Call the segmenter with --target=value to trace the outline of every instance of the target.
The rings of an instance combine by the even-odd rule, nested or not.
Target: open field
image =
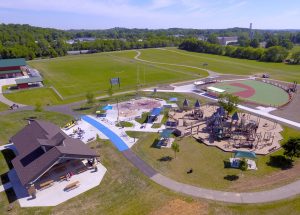
[[[56,95],[52,89],[48,88],[36,88],[32,89],[22,90],[19,91],[6,94],[4,96],[10,100],[22,104],[33,105],[33,106],[37,103],[39,103],[43,105],[53,105],[61,103],[61,99]]]
[[[226,74],[253,75],[259,73],[269,73],[271,76],[271,78],[286,81],[296,81],[300,82],[300,72],[299,74],[300,65],[288,65],[281,63],[274,63],[258,62],[253,60],[249,60],[239,59],[222,56],[207,54],[197,53],[185,51],[174,48],[168,48],[164,49],[154,49],[140,50],[141,54],[140,59],[156,62],[176,64],[179,64],[203,68],[203,63],[209,63],[205,68],[219,73]]]
[[[115,77],[119,77],[121,80],[121,89],[135,89],[136,84],[153,85],[161,83],[168,83],[192,79],[206,76],[207,72],[202,72],[199,77],[199,70],[195,71],[192,69],[182,68],[175,66],[163,66],[137,62],[131,57],[132,53],[126,51],[121,53],[129,57],[123,57],[119,56],[119,52],[115,52],[75,56],[69,56],[52,59],[29,61],[29,65],[41,71],[46,81],[44,82],[48,85],[52,85],[65,97],[78,96],[90,91],[94,92],[103,93],[110,87],[109,79]]]
[[[298,174],[294,175],[293,178],[286,177],[285,180],[280,180],[271,182],[268,179],[271,175],[280,172],[280,168],[275,167],[267,164],[269,162],[270,156],[258,156],[256,162],[258,167],[258,171],[248,171],[242,172],[238,169],[228,168],[223,167],[232,155],[231,153],[226,153],[215,147],[209,147],[196,141],[193,137],[189,137],[181,139],[176,137],[176,140],[180,146],[180,151],[175,159],[174,152],[170,149],[160,149],[155,147],[155,139],[160,136],[157,134],[150,134],[134,132],[129,132],[129,135],[133,135],[140,139],[138,143],[134,145],[133,150],[144,160],[161,173],[175,180],[197,186],[228,191],[243,191],[267,189],[269,187],[278,186],[289,182],[299,178]],[[286,127],[283,133],[285,139],[298,133],[294,130]],[[223,178],[230,175],[235,175],[240,177],[237,181],[231,181]],[[174,159],[171,161],[162,161],[161,159],[166,156],[170,156]],[[273,156],[282,155],[282,149],[270,155]],[[265,184],[262,186],[258,183],[252,183],[252,181],[256,182],[258,178]],[[192,174],[185,174],[191,168],[194,170]],[[300,165],[299,161],[295,161],[295,165]]]

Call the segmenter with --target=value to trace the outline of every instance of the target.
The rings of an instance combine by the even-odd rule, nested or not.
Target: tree
[[[250,46],[254,48],[258,48],[259,47],[259,43],[258,39],[253,39],[252,41],[251,39]]]
[[[262,58],[263,61],[272,62],[283,62],[286,58],[288,55],[288,51],[284,48],[280,46],[275,46],[268,48],[265,52]]]
[[[239,168],[243,171],[246,171],[248,167],[248,165],[245,158],[244,158],[240,160]]]
[[[245,34],[245,35],[240,36],[238,39],[238,44],[243,47],[248,47],[250,43],[250,41],[249,36]]]
[[[94,95],[94,94],[90,92],[89,91],[86,95],[87,104],[92,104],[95,102],[94,98],[95,100]]]
[[[237,110],[237,107],[240,102],[240,98],[238,96],[234,96],[234,95],[227,93],[223,93],[225,94],[220,94],[218,100],[219,105],[225,109],[223,110],[226,110],[229,115]]]
[[[300,64],[300,51],[295,52],[293,53],[291,58],[292,58],[293,65],[294,64]]]
[[[219,44],[219,40],[217,38],[216,34],[210,34],[207,39],[207,42],[214,44]]]
[[[35,107],[35,111],[38,112],[42,112],[43,110],[42,103],[40,102],[36,102]]]
[[[175,156],[176,159],[176,152],[177,154],[180,150],[180,147],[178,143],[177,142],[173,142],[171,147],[174,152]]]
[[[300,137],[293,137],[289,138],[287,142],[282,146],[284,150],[284,155],[289,157],[292,161],[293,159],[293,157],[300,157]]]

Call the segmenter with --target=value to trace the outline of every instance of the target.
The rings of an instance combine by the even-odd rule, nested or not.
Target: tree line
[[[237,58],[262,61],[269,62],[281,62],[285,60],[289,53],[287,49],[283,47],[279,46],[273,46],[265,49],[265,48],[242,47],[240,46],[224,46],[217,44],[213,44],[205,41],[201,41],[194,39],[189,39],[182,42],[179,46],[180,49],[189,51],[212,54],[221,55]]]
[[[183,29],[179,28],[161,29],[154,30],[152,29],[138,29],[116,28],[101,30],[62,30],[47,28],[34,27],[29,25],[9,24],[0,24],[0,58],[14,58],[23,57],[28,59],[63,56],[67,54],[67,51],[74,50],[89,50],[92,52],[100,52],[144,48],[151,48],[171,46],[179,46],[183,41],[195,39],[201,37],[214,45],[200,45],[208,48],[207,53],[223,54],[229,56],[250,59],[262,60],[263,55],[265,61],[280,61],[286,50],[276,46],[281,46],[288,50],[296,43],[300,43],[300,31],[291,31],[253,30],[253,37],[250,41],[249,33],[249,29],[245,28],[213,29]],[[233,48],[226,48],[218,46],[217,36],[238,36],[238,45],[241,47]],[[265,50],[257,48],[262,40],[267,43],[266,47],[276,47],[268,51],[271,53],[265,53]],[[83,37],[94,38],[94,41],[82,42],[75,40]],[[276,59],[272,58],[272,53],[280,51],[281,55]],[[65,42],[72,39],[76,41],[73,45]],[[300,62],[299,57],[291,62],[295,63]]]

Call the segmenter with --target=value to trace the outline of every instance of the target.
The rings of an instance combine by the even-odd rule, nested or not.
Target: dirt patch
[[[233,185],[230,188],[230,190],[238,191],[240,192],[244,192],[256,190],[263,190],[270,189],[272,188],[281,186],[292,182],[300,178],[300,163],[298,162],[295,166],[290,169],[284,170],[274,173],[268,175],[264,177],[261,177],[253,178],[250,180],[246,178],[241,178],[237,181],[235,181]]]
[[[229,85],[239,87],[244,89],[246,90],[234,93],[234,95],[238,96],[242,98],[248,98],[253,96],[253,94],[254,96],[256,92],[254,88],[245,84],[239,83],[232,83]]]
[[[152,215],[165,215],[169,214],[176,215],[204,215],[208,214],[208,204],[204,203],[200,203],[199,201],[189,203],[179,199],[175,199],[168,202],[167,204],[160,208],[149,214]]]

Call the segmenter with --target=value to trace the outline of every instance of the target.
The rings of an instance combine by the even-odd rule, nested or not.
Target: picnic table
[[[79,181],[77,181],[67,184],[65,188],[64,189],[65,191],[69,191],[78,187],[79,187],[80,183]]]
[[[44,182],[39,184],[40,187],[40,191],[41,190],[45,189],[53,185],[54,181],[55,180],[49,180]]]

